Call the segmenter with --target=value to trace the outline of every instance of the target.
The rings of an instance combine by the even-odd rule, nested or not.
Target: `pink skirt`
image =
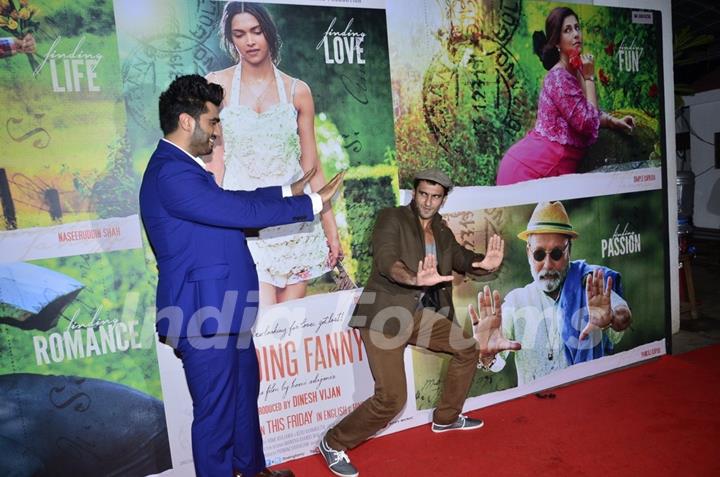
[[[534,179],[563,175],[576,172],[579,163],[585,153],[584,149],[558,143],[550,140],[536,133],[535,130],[531,130],[523,139],[511,146],[502,159],[499,166],[495,185],[507,185]]]

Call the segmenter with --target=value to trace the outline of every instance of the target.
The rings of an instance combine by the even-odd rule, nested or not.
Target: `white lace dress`
[[[289,100],[279,71],[275,68],[275,80],[277,87],[279,103],[260,113],[239,103],[242,62],[235,67],[229,101],[220,113],[223,128],[225,173],[222,187],[228,190],[252,190],[262,187],[290,184],[301,177],[303,172],[300,166],[300,144],[297,129],[297,112],[292,102],[297,80],[293,79]],[[317,277],[329,271],[327,240],[317,215],[314,221],[271,227],[260,230],[258,238],[248,238],[248,244],[257,268],[259,280],[280,287]]]

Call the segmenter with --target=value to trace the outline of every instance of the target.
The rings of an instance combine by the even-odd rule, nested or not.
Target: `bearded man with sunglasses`
[[[606,267],[588,264],[583,260],[571,260],[572,241],[578,237],[561,202],[539,202],[532,215],[526,230],[517,234],[520,239],[527,241],[527,256],[533,281],[524,287],[510,291],[500,307],[500,293],[496,291],[491,295],[488,286],[478,296],[478,312],[471,305],[468,310],[476,326],[476,336],[480,344],[483,366],[493,371],[501,371],[508,351],[514,351],[519,386],[559,369],[610,354],[631,322],[632,316],[629,306],[622,297],[621,274]]]

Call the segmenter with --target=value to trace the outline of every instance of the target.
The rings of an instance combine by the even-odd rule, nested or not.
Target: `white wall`
[[[715,149],[712,145],[705,143],[695,136],[691,134],[690,161],[691,170],[696,174],[695,186],[693,223],[697,227],[710,228],[720,230],[720,169],[714,168]],[[714,143],[714,134],[720,131],[720,90],[713,90],[682,98],[689,109],[684,114],[694,132],[707,142]]]

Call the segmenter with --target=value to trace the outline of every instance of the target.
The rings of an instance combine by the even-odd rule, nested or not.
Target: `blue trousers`
[[[197,477],[229,477],[240,471],[242,475],[252,476],[266,468],[260,429],[257,402],[259,391],[259,378],[258,363],[254,344],[250,336],[226,336],[207,338],[181,338],[176,348],[182,360],[189,390],[193,403],[192,450]]]

